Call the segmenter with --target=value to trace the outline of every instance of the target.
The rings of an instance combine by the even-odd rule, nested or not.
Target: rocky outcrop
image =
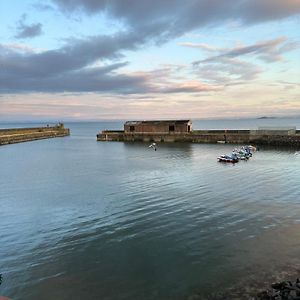
[[[271,289],[263,291],[257,294],[256,300],[300,300],[300,281],[298,278],[295,282],[287,281],[278,282],[271,285]]]

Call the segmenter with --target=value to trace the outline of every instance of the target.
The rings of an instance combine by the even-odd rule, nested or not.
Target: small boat
[[[242,149],[239,150],[235,149],[234,149],[232,153],[238,157],[238,158],[242,160],[246,160],[250,158],[252,155],[251,153]]]
[[[249,157],[247,156],[241,155],[237,155],[240,161],[241,160],[245,160],[245,161],[249,159]]]
[[[256,152],[258,149],[254,146],[250,145],[245,147],[247,148],[251,151],[249,152]]]
[[[223,162],[236,163],[240,160],[239,159],[236,155],[230,155],[232,156],[226,155],[222,155],[217,158],[219,162]]]

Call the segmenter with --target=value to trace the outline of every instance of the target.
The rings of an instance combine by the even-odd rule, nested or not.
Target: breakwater
[[[266,131],[260,132],[257,130],[195,130],[185,133],[129,133],[122,130],[117,131],[105,130],[97,135],[97,141],[111,141],[134,142],[179,142],[202,143],[212,143],[223,142],[235,144],[254,144],[261,145],[284,146],[300,146],[300,129],[291,134],[283,134],[279,132]]]
[[[64,124],[60,123],[59,125],[43,127],[25,128],[0,129],[0,145],[4,145],[23,142],[45,139],[57,137],[62,137],[70,135],[70,130],[64,127]]]

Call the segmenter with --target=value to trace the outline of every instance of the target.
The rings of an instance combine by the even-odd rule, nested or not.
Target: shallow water
[[[257,277],[264,272],[273,274],[300,263],[300,155],[295,155],[295,149],[282,149],[262,148],[250,161],[233,164],[217,163],[216,159],[218,155],[230,152],[232,145],[181,144],[160,144],[157,151],[148,148],[148,144],[138,143],[96,142],[95,135],[101,129],[119,129],[122,123],[68,123],[72,133],[70,137],[37,141],[0,147],[0,272],[4,277],[0,293],[16,300],[49,299],[155,299],[160,300],[185,299],[196,293],[203,296],[216,290],[216,281],[223,290],[239,281]],[[204,128],[206,124],[199,122],[197,128]],[[217,126],[229,128],[228,123]]]

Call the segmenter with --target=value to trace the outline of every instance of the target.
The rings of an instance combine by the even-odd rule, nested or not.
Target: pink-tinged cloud
[[[266,62],[274,62],[278,61],[283,60],[283,54],[296,49],[299,48],[300,44],[299,42],[289,42],[286,37],[280,37],[275,39],[263,41],[258,42],[254,44],[246,46],[241,46],[230,49],[224,50],[219,50],[219,54],[214,56],[209,57],[205,59],[194,62],[194,65],[198,65],[204,63],[215,61],[226,58],[232,58],[246,56],[250,56],[258,58]]]
[[[197,93],[206,92],[219,91],[223,88],[222,87],[214,85],[205,84],[201,82],[195,81],[186,81],[188,82],[178,83],[174,83],[170,86],[165,88],[159,89],[158,88],[158,92],[165,93]]]
[[[184,93],[168,94],[159,94],[143,97],[139,95],[107,96],[92,93],[88,93],[84,95],[60,94],[53,95],[47,94],[8,95],[0,99],[0,120],[21,119],[87,119],[121,119],[176,118],[211,118],[234,117],[252,117],[264,115],[300,115],[299,85],[292,90],[285,90],[283,85],[279,84],[274,86],[268,86],[263,82],[252,85],[238,86],[232,86],[225,90],[221,90],[216,93],[204,93],[188,94]],[[189,88],[195,84],[188,83]]]
[[[192,48],[200,49],[210,52],[220,51],[218,50],[221,50],[216,47],[208,44],[202,43],[183,42],[178,44],[181,46]]]

